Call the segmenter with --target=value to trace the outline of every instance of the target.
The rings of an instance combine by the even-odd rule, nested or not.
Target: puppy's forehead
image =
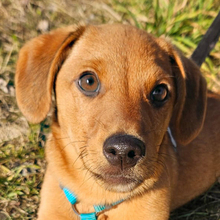
[[[169,57],[160,47],[154,37],[144,31],[128,25],[123,25],[111,25],[89,26],[86,28],[85,32],[74,47],[71,56],[72,61],[76,60],[78,65],[82,65],[86,68],[90,67],[98,71],[101,75],[107,72],[115,72],[120,73],[121,77],[123,77],[129,73],[129,75],[135,74],[136,76],[146,74],[149,76],[154,73],[158,73],[162,70],[169,72]]]
[[[147,56],[148,59],[153,59],[158,51],[159,47],[156,42],[154,37],[146,32],[131,26],[125,25],[102,25],[98,26],[88,26],[84,34],[80,40],[80,43],[84,45],[85,48],[95,49],[92,55],[96,55],[112,57],[110,55],[114,58],[118,55],[118,57],[127,57],[125,58],[133,57],[137,57]]]
[[[134,27],[126,25],[101,25],[99,26],[89,26],[86,31],[84,37],[85,38],[90,39],[90,45],[95,44],[97,47],[97,43],[100,47],[104,46],[106,48],[110,48],[115,51],[119,51],[121,49],[127,52],[134,49],[135,46],[136,50],[140,50],[144,44],[146,48],[146,42],[150,42],[153,43],[153,37],[145,32]]]

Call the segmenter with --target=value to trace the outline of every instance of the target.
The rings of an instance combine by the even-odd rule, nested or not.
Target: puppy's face
[[[110,26],[107,30],[103,27],[95,28],[88,28],[82,37],[75,45],[60,71],[56,81],[56,91],[58,114],[58,121],[62,130],[70,139],[70,144],[64,148],[70,159],[70,170],[73,163],[74,158],[78,157],[76,164],[87,172],[86,178],[90,177],[107,190],[119,192],[128,192],[142,184],[152,185],[159,174],[160,148],[169,123],[175,97],[175,87],[169,57],[165,52],[161,51],[154,38],[141,31],[134,28],[124,28],[118,25],[117,29]]]
[[[66,186],[85,197],[90,193],[91,202],[100,203],[112,202],[130,195],[135,195],[149,189],[159,182],[163,174],[169,179],[167,170],[169,161],[175,161],[172,155],[173,149],[166,131],[169,125],[177,142],[181,144],[189,143],[198,134],[202,127],[204,119],[206,103],[206,84],[199,70],[194,63],[179,54],[170,44],[163,40],[154,38],[145,32],[130,26],[120,25],[104,25],[102,26],[94,26],[60,29],[34,39],[25,45],[20,53],[16,73],[16,94],[19,107],[26,117],[32,122],[40,122],[45,118],[50,108],[52,87],[54,88],[56,101],[56,119],[52,127],[53,141],[48,141],[47,154],[47,160],[57,179],[60,183]]]

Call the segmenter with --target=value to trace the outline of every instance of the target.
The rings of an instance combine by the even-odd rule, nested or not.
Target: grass
[[[122,23],[131,24],[143,29],[157,36],[163,36],[168,38],[178,47],[183,51],[186,56],[190,56],[196,47],[217,14],[219,9],[219,0],[197,0],[199,1],[181,0],[138,0],[134,1],[116,0],[95,1],[85,0],[81,1],[73,0],[67,0],[63,1],[55,0],[1,0],[0,5],[0,118],[0,219],[36,219],[36,212],[39,202],[39,194],[45,169],[44,150],[45,140],[48,132],[49,120],[44,121],[39,125],[31,125],[26,122],[19,111],[16,105],[14,93],[14,77],[16,62],[19,50],[26,41],[40,34],[48,31],[57,27],[80,22],[96,24],[107,23]],[[220,187],[217,183],[208,192],[172,213],[170,219],[185,219],[194,220],[200,219],[220,220]],[[220,90],[220,42],[218,42],[214,49],[206,60],[202,67],[202,71],[208,82],[209,89]]]

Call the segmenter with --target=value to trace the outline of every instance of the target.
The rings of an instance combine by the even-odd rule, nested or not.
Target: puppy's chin
[[[105,183],[104,185],[106,189],[106,190],[120,193],[127,193],[133,191],[137,186],[135,182],[131,183],[125,184],[111,184],[113,185]]]
[[[124,175],[104,175],[106,176],[98,175],[100,176],[96,176],[97,180],[97,182],[99,182],[101,186],[105,188],[106,190],[120,193],[124,193],[131,192],[143,182],[140,180],[137,181],[137,178],[134,178],[128,177]]]

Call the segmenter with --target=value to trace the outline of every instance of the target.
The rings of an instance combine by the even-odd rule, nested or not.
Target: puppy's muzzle
[[[118,167],[123,170],[126,169],[130,168],[135,166],[139,160],[145,156],[145,144],[140,140],[130,135],[116,135],[109,137],[105,142],[103,148],[103,152],[106,158],[111,165]]]

